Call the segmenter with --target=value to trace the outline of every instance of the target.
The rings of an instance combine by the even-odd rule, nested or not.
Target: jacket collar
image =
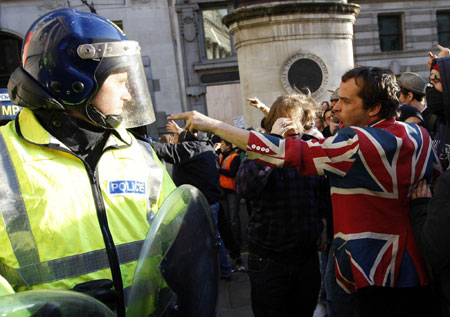
[[[379,119],[369,124],[368,127],[385,128],[386,128],[393,125],[395,123],[395,119],[393,116],[392,118],[386,119],[387,118],[381,119]]]
[[[65,149],[69,148],[45,130],[39,122],[31,110],[26,108],[23,108],[17,117],[16,124],[16,130],[20,131],[20,133],[25,140],[31,143],[44,146],[56,145]],[[115,129],[115,133],[112,133],[105,146],[105,147],[117,147],[130,146],[132,141],[131,135],[124,129]]]

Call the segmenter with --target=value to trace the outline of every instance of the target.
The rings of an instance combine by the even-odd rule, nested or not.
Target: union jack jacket
[[[335,252],[335,267],[337,283],[348,293],[353,293],[359,288],[368,286],[407,287],[428,284],[428,277],[424,263],[419,253],[408,216],[411,191],[419,180],[436,178],[440,171],[440,166],[432,148],[431,140],[425,129],[416,125],[397,121],[393,118],[380,120],[365,127],[347,127],[339,130],[335,136],[319,140],[281,139],[251,131],[247,149],[248,158],[255,159],[271,166],[297,167],[303,175],[326,174],[330,182],[334,224],[334,235],[333,248]]]

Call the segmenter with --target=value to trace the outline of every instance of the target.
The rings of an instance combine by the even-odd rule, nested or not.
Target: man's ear
[[[374,117],[378,116],[380,111],[381,111],[381,104],[377,104],[371,108],[370,109],[368,113],[369,117]]]
[[[408,92],[407,97],[408,103],[413,100],[414,96],[415,95],[411,92]]]

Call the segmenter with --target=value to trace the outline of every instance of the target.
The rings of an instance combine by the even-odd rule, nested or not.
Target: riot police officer
[[[0,223],[0,274],[17,292],[40,289],[74,289],[85,292],[105,302],[121,316],[125,314],[125,297],[131,286],[139,254],[152,220],[165,198],[175,187],[148,143],[132,135],[126,128],[146,125],[154,121],[154,115],[142,65],[139,43],[129,40],[120,29],[108,20],[97,15],[69,9],[62,9],[48,13],[34,22],[26,34],[22,51],[22,64],[11,76],[8,86],[11,102],[24,108],[15,120],[0,128],[0,202],[2,215]]]

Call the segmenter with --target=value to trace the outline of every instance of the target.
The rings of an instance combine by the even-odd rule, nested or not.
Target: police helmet
[[[38,109],[55,110],[75,110],[100,126],[107,128],[116,128],[121,124],[126,128],[141,126],[152,123],[155,119],[151,100],[142,64],[139,43],[128,39],[119,27],[110,21],[98,15],[71,9],[60,9],[49,13],[36,20],[27,32],[22,49],[22,67],[18,67],[11,76],[8,85],[9,95],[13,103],[34,110]],[[121,115],[105,115],[92,105],[93,101],[107,77],[115,72],[127,72],[127,88],[132,98],[130,102],[125,102]]]

